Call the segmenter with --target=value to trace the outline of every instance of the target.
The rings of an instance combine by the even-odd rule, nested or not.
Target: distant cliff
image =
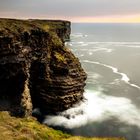
[[[64,110],[70,108],[74,104],[78,102],[83,99],[83,95],[86,77],[86,74],[82,68],[79,61],[63,43],[70,38],[70,22],[66,21],[35,20],[24,20],[4,19],[0,19],[0,111],[10,111],[12,115],[27,116],[31,114],[33,108],[40,108],[43,113],[55,114],[56,112]]]

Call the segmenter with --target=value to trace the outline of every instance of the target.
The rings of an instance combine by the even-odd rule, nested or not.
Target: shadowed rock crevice
[[[0,110],[5,110],[11,111],[11,114],[18,114],[22,115],[23,111],[20,107],[20,102],[22,98],[22,94],[24,90],[24,85],[27,78],[27,76],[25,72],[24,73],[23,65],[22,65],[18,63],[8,63],[6,64],[0,65],[0,92],[1,96],[0,101]]]
[[[83,95],[86,77],[84,70],[83,70],[79,61],[71,52],[68,48],[64,46],[64,40],[69,39],[70,31],[70,23],[66,21],[54,21],[28,20],[24,21],[20,20],[16,20],[0,19],[0,96],[0,109],[10,111],[13,115],[27,116],[32,114],[32,108],[39,108],[44,113],[50,114],[54,114],[58,112],[69,108],[75,104],[83,99]]]

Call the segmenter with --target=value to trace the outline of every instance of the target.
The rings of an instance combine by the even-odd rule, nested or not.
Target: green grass
[[[8,34],[7,35],[11,34],[15,35],[15,34],[17,35],[21,33],[22,32],[29,32],[34,29],[36,28],[41,29],[48,32],[49,30],[49,32],[53,31],[52,32],[56,30],[56,29],[60,29],[65,28],[64,22],[60,21],[55,22],[55,21],[39,20],[25,20],[9,19],[0,18],[0,36],[4,34],[4,35]]]
[[[0,140],[126,140],[123,138],[88,138],[77,136],[73,136],[66,134],[65,134],[60,131],[55,130],[46,126],[41,124],[35,120],[36,119],[32,117],[26,118],[18,118],[12,117],[6,112],[0,112]]]
[[[0,19],[0,35],[18,35],[22,32],[28,31],[27,32],[35,28],[36,27],[38,26],[32,24],[29,22],[25,20],[6,19]]]

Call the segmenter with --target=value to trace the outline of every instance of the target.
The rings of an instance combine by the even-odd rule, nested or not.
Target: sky
[[[0,0],[0,16],[1,18],[5,17],[12,18],[27,18],[25,19],[31,18],[52,19],[60,19],[69,20],[73,22],[140,22],[140,0]]]

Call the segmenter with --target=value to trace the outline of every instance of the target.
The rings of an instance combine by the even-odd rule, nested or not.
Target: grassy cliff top
[[[33,118],[32,117],[28,118],[18,118],[12,117],[6,112],[0,112],[0,140],[126,140],[122,138],[86,138],[77,136],[73,136],[66,134],[65,134],[60,131],[55,130],[44,125],[42,125]]]
[[[3,34],[20,34],[20,33],[25,31],[30,32],[31,30],[38,29],[46,31],[50,31],[58,29],[64,28],[68,25],[70,25],[70,22],[69,21],[53,20],[22,20],[12,19],[8,19],[0,18],[0,37]]]
[[[47,27],[48,25],[49,29],[53,29],[51,30],[55,29],[60,28],[58,29],[65,28],[67,25],[68,27],[71,23],[69,21],[57,20],[28,20],[33,23],[34,23],[44,29],[45,29],[46,25]]]

